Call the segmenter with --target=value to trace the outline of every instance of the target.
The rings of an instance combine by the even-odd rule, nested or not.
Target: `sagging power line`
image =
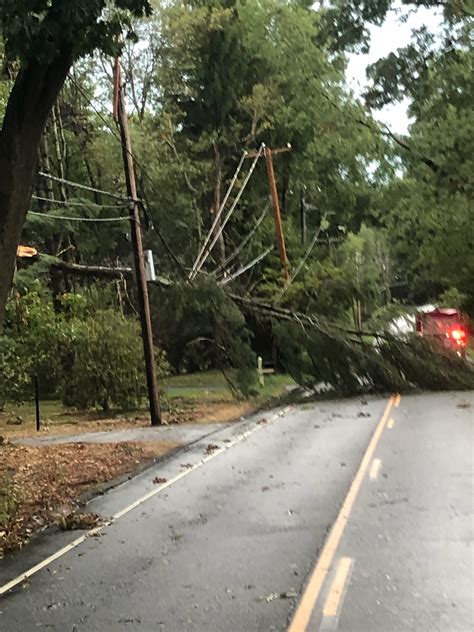
[[[190,279],[194,278],[197,269],[201,260],[205,253],[209,243],[217,226],[225,206],[239,174],[247,153],[248,152],[244,151],[234,173],[223,200],[221,203],[210,228],[194,262],[192,268],[190,275]]]
[[[80,222],[114,222],[129,221],[129,216],[101,218],[89,218],[69,216],[64,216],[33,211],[29,211],[28,214],[36,216],[47,219]]]
[[[45,203],[51,206],[59,205],[57,206],[78,207],[82,207],[89,208],[94,207],[98,208],[119,209],[126,205],[115,204],[115,205],[109,204],[111,205],[100,204],[93,202],[80,202],[67,200],[60,200],[53,198],[44,197],[35,195],[32,195],[32,199]]]
[[[38,174],[39,176],[65,185],[74,188],[88,191],[94,193],[110,197],[119,200],[123,202],[128,202],[131,198],[126,196],[120,195],[107,191],[99,189],[85,185],[62,178],[60,178],[51,174],[40,171]]]
[[[232,252],[218,268],[211,273],[211,276],[215,276],[221,274],[231,261],[235,259],[250,241],[262,223],[264,219],[268,209],[268,205],[267,205],[254,226],[237,248]]]
[[[260,156],[265,147],[265,143],[262,143],[256,153],[254,159],[248,172],[232,204],[219,228],[215,233],[213,238],[205,249],[199,262],[193,270],[189,278],[193,280],[202,267],[213,248],[223,231],[238,203],[245,189],[256,166]],[[245,159],[249,154],[245,151],[242,159]]]
[[[247,264],[238,269],[238,270],[229,276],[220,281],[218,285],[225,285],[232,281],[248,270],[250,269],[266,257],[274,248],[273,244],[272,246],[268,247],[264,252],[259,255]]]

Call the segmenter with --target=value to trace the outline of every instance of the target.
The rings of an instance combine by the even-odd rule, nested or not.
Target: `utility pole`
[[[272,202],[274,217],[275,229],[277,237],[282,274],[285,281],[289,281],[288,261],[286,251],[285,241],[281,218],[280,208],[273,164],[273,155],[291,151],[291,146],[289,143],[286,147],[274,149],[264,147],[264,154],[266,159],[267,173],[268,180]],[[257,152],[253,151],[247,154],[247,158],[255,157]]]
[[[113,114],[119,126],[122,143],[122,151],[127,191],[130,200],[129,209],[132,242],[133,246],[135,273],[145,361],[150,413],[152,426],[160,425],[162,421],[159,395],[158,390],[154,357],[154,351],[148,290],[146,278],[139,209],[131,142],[129,132],[124,92],[121,80],[120,59],[116,57],[114,71],[114,101]]]

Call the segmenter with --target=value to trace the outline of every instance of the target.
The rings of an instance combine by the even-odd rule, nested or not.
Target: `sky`
[[[349,84],[356,94],[361,95],[367,82],[365,71],[366,66],[387,55],[391,52],[406,45],[410,42],[412,29],[426,25],[429,30],[437,31],[440,27],[441,20],[439,12],[434,9],[420,8],[415,12],[411,13],[407,22],[402,23],[396,11],[390,11],[384,23],[381,27],[374,26],[370,27],[371,37],[371,44],[369,53],[365,55],[359,54],[353,54],[349,56],[349,62],[346,75]],[[408,101],[384,107],[381,111],[372,111],[374,117],[387,124],[393,132],[401,134],[406,132],[410,123],[407,113]]]

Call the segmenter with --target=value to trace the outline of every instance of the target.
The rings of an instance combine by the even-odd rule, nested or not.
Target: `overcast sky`
[[[439,30],[441,20],[439,12],[433,9],[420,8],[415,12],[410,14],[407,22],[402,23],[398,14],[394,11],[390,11],[385,22],[381,27],[371,27],[371,46],[368,55],[351,55],[347,71],[347,79],[356,94],[360,94],[367,82],[365,71],[366,66],[395,50],[408,44],[411,38],[411,31],[424,25],[431,31]],[[386,107],[382,110],[373,112],[374,116],[388,125],[393,132],[405,133],[409,124],[409,120],[406,112],[407,102]]]

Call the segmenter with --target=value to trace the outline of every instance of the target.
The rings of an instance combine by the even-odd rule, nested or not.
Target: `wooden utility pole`
[[[130,200],[129,209],[131,232],[134,256],[134,264],[144,352],[151,421],[152,426],[160,425],[162,421],[159,395],[158,390],[154,357],[154,351],[148,290],[145,272],[144,258],[135,174],[124,92],[120,76],[120,61],[118,57],[115,62],[114,73],[114,118],[118,121],[122,143],[122,151],[127,191]]]
[[[288,261],[286,251],[285,241],[281,218],[280,208],[273,164],[273,155],[286,152],[291,151],[291,147],[288,143],[288,146],[283,148],[271,149],[267,147],[264,148],[264,154],[266,159],[267,173],[271,197],[274,216],[275,228],[278,243],[282,274],[285,281],[289,281]],[[247,158],[255,157],[257,152],[253,151],[247,154]]]

